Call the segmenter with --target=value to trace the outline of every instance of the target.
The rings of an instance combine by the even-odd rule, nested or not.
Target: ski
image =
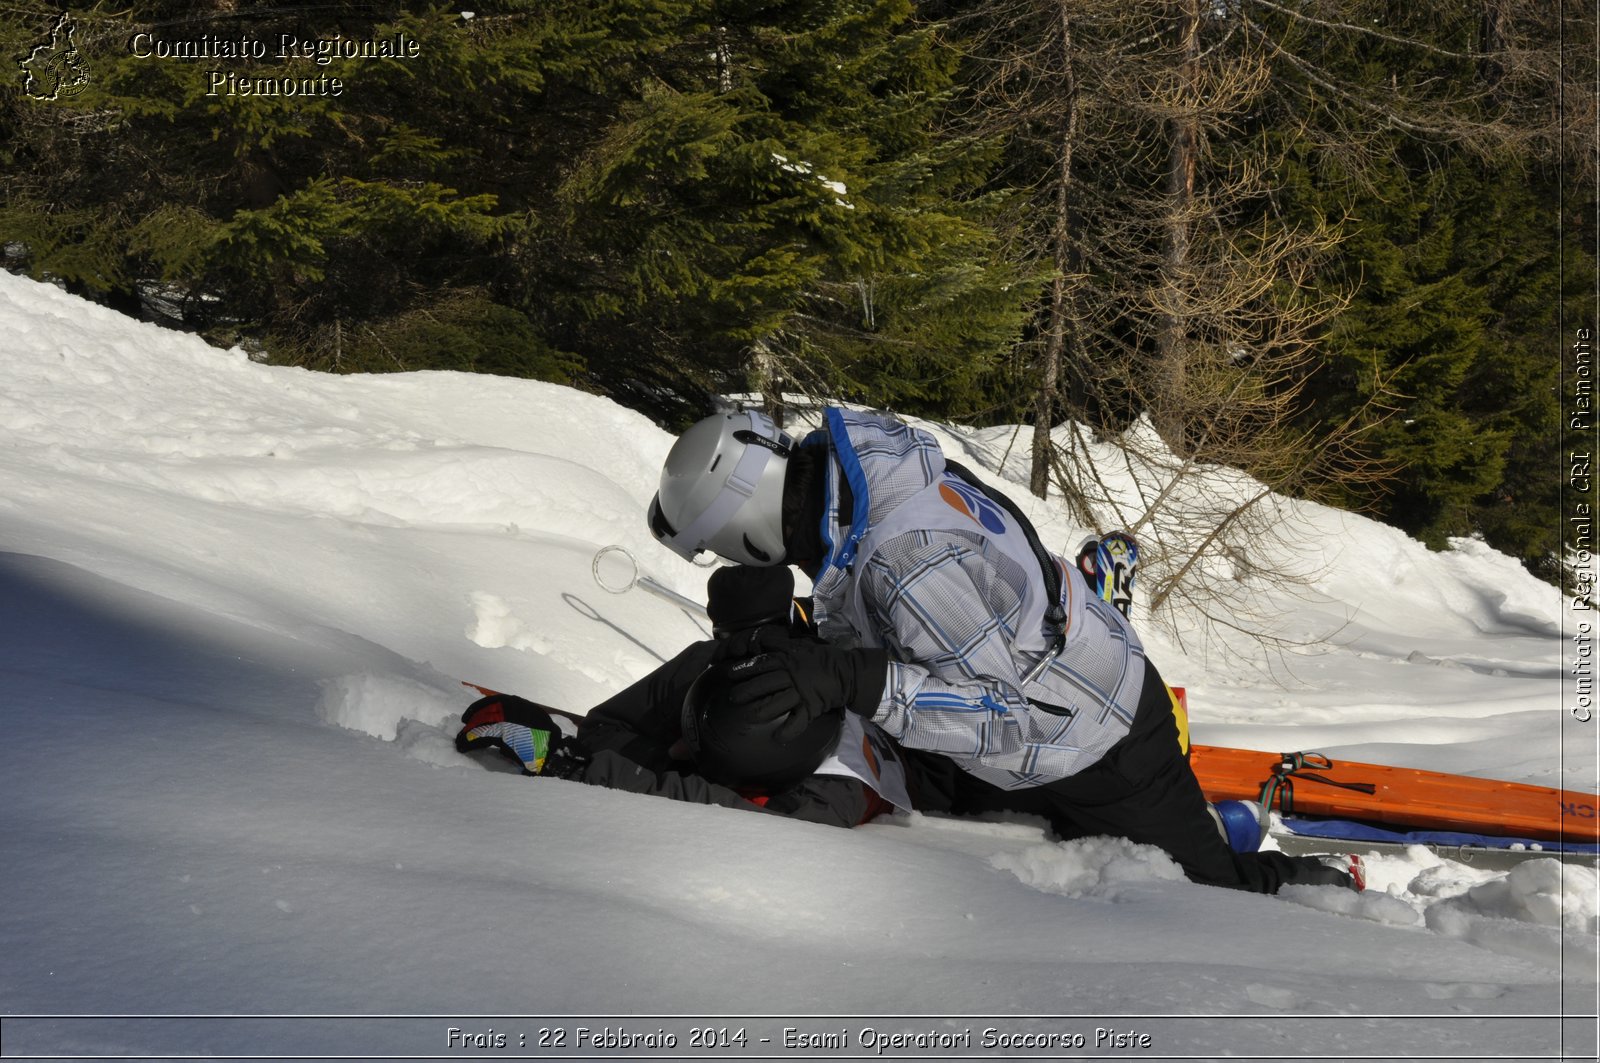
[[[1600,853],[1557,848],[1540,848],[1538,843],[1526,844],[1516,848],[1491,847],[1477,844],[1419,841],[1388,841],[1335,838],[1275,829],[1268,836],[1280,851],[1292,856],[1344,854],[1366,856],[1407,857],[1416,846],[1422,846],[1440,858],[1458,862],[1485,871],[1506,871],[1531,859],[1556,859],[1563,863],[1593,868],[1600,867]]]

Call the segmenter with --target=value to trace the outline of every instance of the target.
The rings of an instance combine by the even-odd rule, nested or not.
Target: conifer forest
[[[1559,583],[1573,535],[1569,438],[1574,339],[1595,328],[1595,0],[489,0],[461,3],[92,3],[0,3],[0,260],[5,267],[258,358],[331,373],[460,370],[540,378],[607,395],[675,429],[710,411],[716,395],[752,394],[781,417],[786,403],[828,398],[971,425],[1016,425],[1035,494],[1080,500],[1086,524],[1098,520],[1081,451],[1093,441],[1154,438],[1185,463],[1243,468],[1268,491],[1363,510],[1436,547],[1474,535]]]

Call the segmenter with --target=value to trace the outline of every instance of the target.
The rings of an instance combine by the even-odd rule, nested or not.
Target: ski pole
[[[709,618],[704,605],[664,586],[649,576],[640,574],[637,561],[627,549],[619,545],[612,545],[601,548],[596,554],[591,565],[592,574],[597,584],[605,591],[615,594],[623,594],[636,585],[699,616]],[[618,588],[606,583],[600,572],[602,558],[613,552],[620,553],[628,562],[630,568],[628,580]]]

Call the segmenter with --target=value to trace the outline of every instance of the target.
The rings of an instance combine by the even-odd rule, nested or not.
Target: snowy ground
[[[1166,1058],[1595,1058],[1596,874],[1543,859],[1491,874],[1427,855],[1375,861],[1367,896],[1318,887],[1271,899],[1186,884],[1162,854],[1115,841],[1052,844],[1036,825],[901,817],[848,832],[502,773],[453,752],[453,721],[470,698],[461,677],[581,711],[703,634],[696,619],[655,595],[604,591],[590,572],[598,548],[620,543],[655,580],[698,598],[706,576],[650,542],[641,514],[671,438],[641,417],[598,398],[544,384],[439,373],[339,378],[264,366],[0,273],[0,808],[0,996],[5,1055],[550,1057],[539,1030],[564,1030],[566,1049],[606,1048],[578,1028],[676,1035],[676,1048],[609,1042],[614,1055],[873,1056],[887,1048],[861,1031],[919,1031],[947,1053]],[[1435,555],[1378,524],[1305,506],[1297,518],[1322,571],[1309,598],[1270,603],[1301,652],[1251,667],[1252,649],[1187,654],[1152,630],[1151,651],[1172,681],[1188,686],[1198,741],[1301,750],[1594,791],[1594,733],[1564,721],[1562,599],[1480,544]],[[994,473],[1007,433],[942,430],[947,447]],[[699,1047],[685,1017],[712,1015],[749,1039],[718,1053]],[[1061,513],[1032,506],[1046,538],[1064,548],[1078,540]],[[810,1049],[784,1047],[784,1026],[819,1036]],[[940,1055],[915,1041],[886,1054]],[[236,1016],[390,1016],[244,1020]]]

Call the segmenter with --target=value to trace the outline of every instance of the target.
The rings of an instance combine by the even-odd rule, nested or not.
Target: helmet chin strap
[[[763,445],[746,444],[733,471],[729,474],[717,496],[687,527],[663,542],[686,559],[692,560],[714,534],[728,524],[739,509],[755,493],[768,462],[778,450],[769,448],[765,436],[760,436],[760,413],[747,411],[753,433],[759,435]]]

